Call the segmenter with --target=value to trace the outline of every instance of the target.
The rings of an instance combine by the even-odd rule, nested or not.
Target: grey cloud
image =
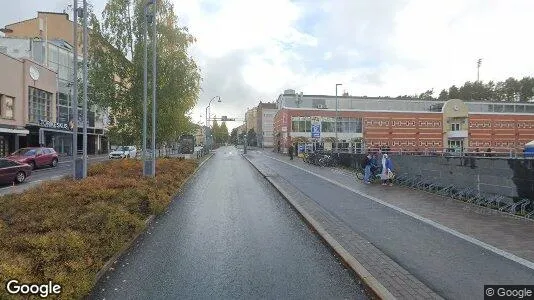
[[[215,96],[221,96],[222,102],[212,109],[212,115],[218,111],[229,112],[235,113],[234,117],[242,117],[246,108],[254,106],[261,100],[264,102],[269,101],[273,101],[272,96],[258,92],[253,86],[246,84],[245,79],[242,74],[242,69],[245,64],[246,54],[242,51],[235,51],[222,57],[207,59],[205,68],[201,71],[204,79],[202,85],[203,90],[201,94],[201,100],[198,105],[202,108],[205,108],[210,100]]]

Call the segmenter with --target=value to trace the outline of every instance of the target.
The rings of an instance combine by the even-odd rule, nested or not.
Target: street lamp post
[[[218,98],[218,101],[216,102],[221,102],[221,100],[220,96],[215,96],[209,101],[209,105],[206,108],[206,127],[210,128],[209,127],[210,111],[207,111],[210,109],[211,103],[214,99]],[[207,134],[205,134],[206,142],[207,145]]]
[[[150,17],[148,7],[148,2],[145,6],[145,11],[144,34],[144,58],[143,91],[143,130],[142,137],[143,143],[142,142],[143,175],[148,177],[151,173],[147,164],[147,82],[148,54],[148,37],[147,39],[148,31],[148,20]]]
[[[87,0],[83,0],[83,62],[84,60],[83,67],[83,158],[83,178],[87,178],[87,123],[88,119],[87,114],[87,106],[88,72],[88,64],[87,60],[88,56],[88,47],[87,42],[88,38],[87,25]]]
[[[73,179],[81,179],[83,175],[81,171],[81,163],[79,162],[77,157],[78,145],[77,141],[78,137],[78,72],[78,34],[77,23],[79,11],[78,10],[78,0],[73,0],[73,8],[74,12],[73,17],[73,38],[74,42],[73,49],[73,79],[74,83],[73,88],[72,109],[73,117],[73,136],[72,145],[73,167]]]
[[[335,89],[335,94],[336,108],[336,112],[335,129],[335,136],[336,142],[335,140],[336,145],[335,150],[336,148],[336,152],[338,152],[338,86],[340,86],[343,84],[336,84]]]
[[[155,177],[156,159],[156,103],[156,89],[157,83],[156,85],[157,75],[156,73],[157,69],[156,60],[157,52],[156,43],[157,39],[156,28],[157,17],[156,0],[150,0],[153,5],[153,16],[152,20],[153,26],[153,73],[152,77],[153,85],[153,103],[152,110],[152,163],[151,169],[152,173],[151,176]]]

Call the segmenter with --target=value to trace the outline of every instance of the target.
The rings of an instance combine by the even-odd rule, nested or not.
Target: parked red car
[[[16,161],[11,160],[7,159],[0,159],[0,184],[9,184],[15,181],[15,182],[20,183],[24,182],[27,177],[31,175],[32,167],[28,164],[23,164]]]
[[[22,148],[18,150],[6,158],[25,164],[23,163],[28,164],[34,169],[45,166],[49,166],[56,167],[58,163],[58,156],[53,148],[37,147],[29,147],[27,148]]]

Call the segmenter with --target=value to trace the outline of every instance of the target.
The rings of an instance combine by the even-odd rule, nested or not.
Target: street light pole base
[[[82,158],[76,158],[74,162],[75,172],[75,177],[74,175],[75,180],[79,180],[84,178],[84,171],[83,166],[84,168],[84,162]]]
[[[142,175],[149,177],[153,177],[153,164],[152,159],[146,159],[145,163],[144,161],[144,166],[143,170],[144,174]]]

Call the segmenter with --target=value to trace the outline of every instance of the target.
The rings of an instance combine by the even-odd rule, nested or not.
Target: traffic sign
[[[320,125],[314,124],[313,126],[312,124],[311,131],[311,137],[314,138],[320,138],[320,136],[321,130]]]

